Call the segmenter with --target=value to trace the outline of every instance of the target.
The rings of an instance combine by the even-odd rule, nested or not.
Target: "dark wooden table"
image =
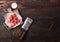
[[[2,6],[0,6],[0,42],[60,42],[60,0],[19,0],[21,1],[18,0],[16,1],[9,1],[5,2],[7,1],[1,2],[0,0],[0,3]],[[18,39],[13,38],[13,37],[10,32],[7,31],[2,24],[4,21],[3,15],[7,13],[6,9],[10,7],[10,4],[13,2],[17,2],[18,4],[18,8],[20,11],[21,15],[23,19],[23,22],[27,16],[28,17],[29,17],[33,19],[34,20],[33,23],[27,33],[25,37],[24,36],[24,40],[21,41]],[[2,5],[2,4],[3,4],[4,5]]]

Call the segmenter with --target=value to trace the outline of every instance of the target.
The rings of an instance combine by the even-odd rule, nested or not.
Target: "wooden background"
[[[60,0],[21,0],[13,1],[7,0],[5,1],[0,1],[0,42],[60,42]],[[11,34],[11,32],[8,32],[2,24],[4,21],[3,15],[7,13],[7,8],[9,8],[11,3],[13,2],[17,2],[18,4],[18,8],[20,11],[21,15],[23,19],[23,21],[24,21],[26,17],[30,17],[31,18],[34,20],[33,23],[27,33],[25,37],[24,36],[24,40],[20,41],[19,39],[14,38]]]

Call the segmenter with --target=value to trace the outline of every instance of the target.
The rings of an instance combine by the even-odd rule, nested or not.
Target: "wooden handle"
[[[21,35],[20,40],[22,40],[26,32],[23,32],[22,37]]]

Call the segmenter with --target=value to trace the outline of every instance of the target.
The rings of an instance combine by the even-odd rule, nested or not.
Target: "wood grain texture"
[[[4,41],[9,42],[7,41],[14,42],[60,42],[60,0],[19,0],[15,1],[8,1],[10,2],[6,1],[5,5],[4,2],[0,5],[2,5],[3,3],[4,7],[1,7],[0,10],[0,28],[1,26],[0,30],[1,34],[0,32],[0,41],[2,42],[6,42]],[[20,11],[22,18],[23,16],[23,22],[27,16],[28,17],[29,17],[33,19],[34,21],[29,30],[24,38],[24,40],[20,41],[19,39],[15,38],[11,35],[11,33],[6,30],[5,29],[3,25],[2,26],[2,22],[4,22],[4,18],[2,16],[7,13],[6,9],[10,7],[10,4],[13,2],[17,2],[18,4],[18,8]]]

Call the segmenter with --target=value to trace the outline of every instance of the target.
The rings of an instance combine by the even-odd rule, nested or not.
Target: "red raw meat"
[[[8,20],[9,23],[10,21],[11,25],[10,27],[14,26],[15,25],[19,22],[20,22],[20,21],[16,15],[17,14],[14,14],[10,16]]]

